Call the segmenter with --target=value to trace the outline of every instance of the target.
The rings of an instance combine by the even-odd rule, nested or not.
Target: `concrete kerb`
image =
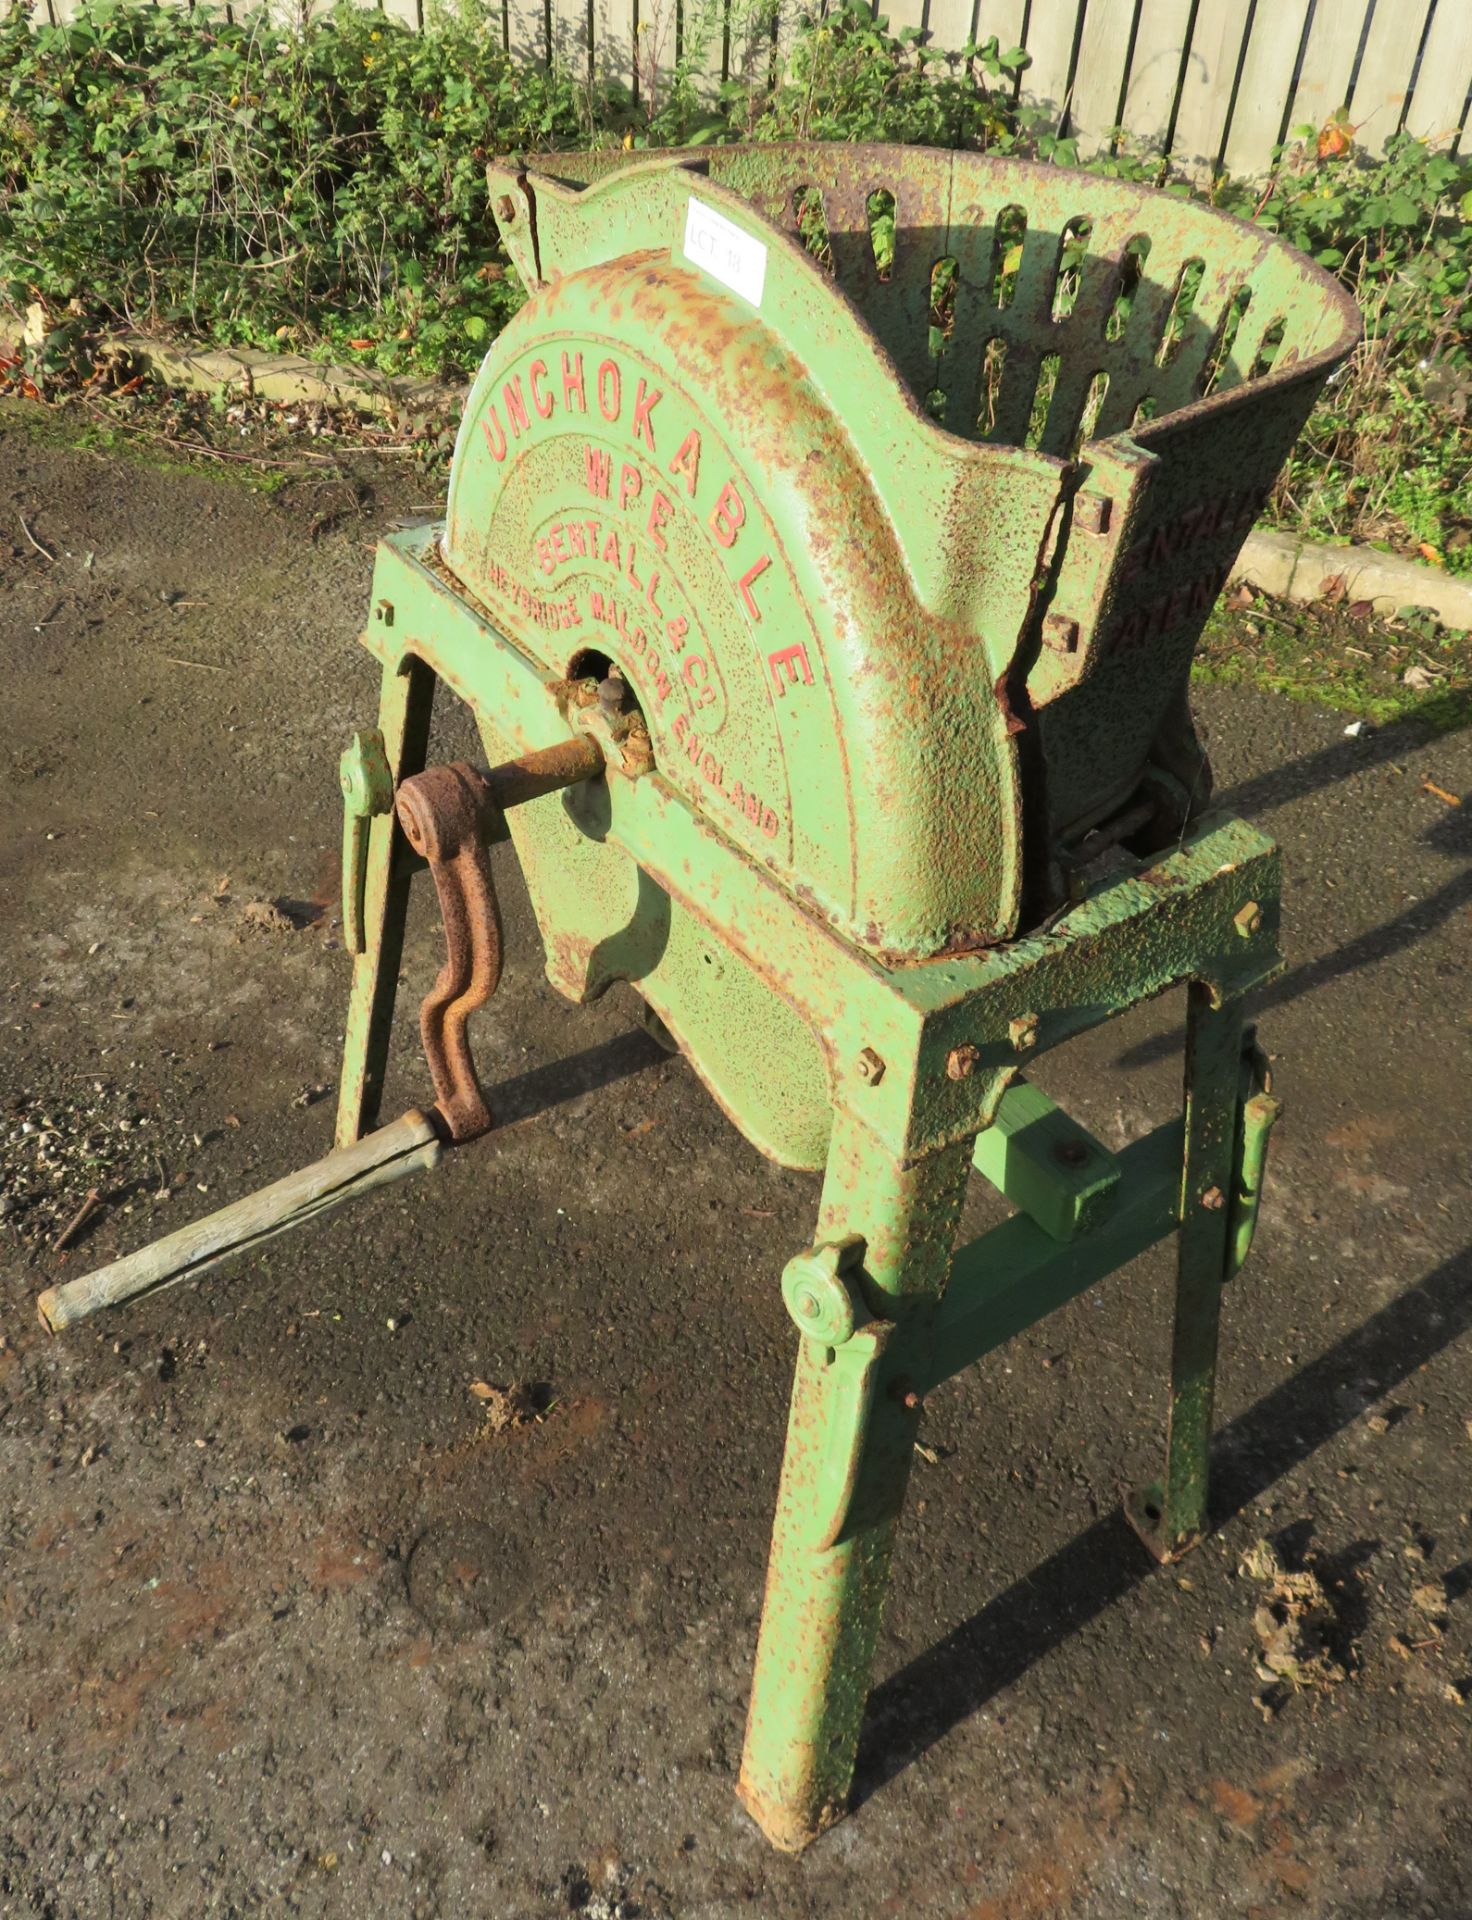
[[[203,391],[239,388],[277,402],[311,402],[352,407],[367,413],[457,418],[467,388],[251,349],[195,349],[138,335],[122,337],[116,342],[168,383]],[[1428,608],[1449,628],[1472,630],[1472,580],[1457,578],[1427,565],[1366,547],[1317,545],[1275,532],[1257,531],[1247,539],[1232,576],[1285,600],[1307,604],[1322,597],[1327,583],[1342,575],[1346,601],[1369,600],[1377,613],[1392,613],[1408,604]]]
[[[1302,603],[1319,600],[1335,577],[1342,577],[1345,602],[1369,601],[1380,615],[1413,605],[1430,609],[1446,627],[1461,630],[1472,629],[1472,580],[1449,575],[1428,565],[1366,547],[1316,545],[1277,532],[1257,531],[1248,537],[1232,576],[1285,600]]]
[[[449,385],[403,376],[388,376],[371,369],[344,366],[248,348],[198,349],[141,335],[123,335],[111,342],[170,385],[206,392],[241,390],[278,403],[317,403],[375,414],[405,414],[457,418],[467,389],[463,384]]]

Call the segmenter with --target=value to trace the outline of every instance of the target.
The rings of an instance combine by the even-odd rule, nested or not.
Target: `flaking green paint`
[[[1319,386],[1354,343],[1358,322],[1331,281],[1272,239],[1194,205],[1050,168],[906,149],[796,147],[590,160],[546,157],[528,174],[491,169],[492,206],[532,297],[489,354],[465,410],[445,526],[394,535],[380,545],[365,641],[384,671],[379,733],[394,782],[422,767],[434,686],[469,703],[492,762],[565,742],[611,662],[636,695],[652,743],[653,769],[612,752],[606,774],[508,813],[555,987],[575,1002],[629,980],[746,1137],[778,1161],[825,1171],[815,1245],[789,1265],[783,1290],[801,1337],[739,1791],[775,1843],[799,1848],[844,1810],[924,1393],[1173,1232],[1179,1264],[1165,1475],[1131,1510],[1153,1552],[1181,1551],[1203,1528],[1220,1295],[1252,1239],[1272,1104],[1242,1033],[1242,999],[1278,969],[1278,855],[1253,827],[1207,811],[1208,778],[1185,708],[1190,659],[1207,605]],[[1035,1098],[1021,1161],[991,1128],[1018,1075],[1060,1044],[1173,987],[1188,996],[1185,1116],[1081,1175],[1049,1172],[1047,1143],[1073,1137]],[[338,1123],[343,1140],[372,1124],[380,1098],[410,870],[393,816],[357,813],[349,873],[363,900]],[[685,256],[692,200],[723,218],[765,262],[759,304]],[[1025,1211],[959,1252],[953,1242],[973,1155]],[[1094,227],[1070,310],[1055,317],[1063,229],[1079,215]],[[864,209],[874,187],[895,192],[897,237],[891,270],[877,272]],[[1024,206],[1028,232],[1005,301],[997,296],[996,214]],[[815,259],[795,240],[794,196],[808,188],[822,198],[829,258]],[[1117,328],[1127,241],[1151,233],[1149,267]],[[956,303],[936,320],[929,276],[938,258],[958,260]],[[1007,347],[1000,392],[982,394],[988,341]],[[1175,298],[1191,259],[1206,262],[1191,314]],[[1057,354],[1052,402],[1036,420],[1042,363]],[[1079,428],[1098,372],[1110,380],[1098,418]],[[1254,356],[1278,318],[1283,336],[1270,372]],[[1248,315],[1229,342],[1222,326],[1245,289]]]

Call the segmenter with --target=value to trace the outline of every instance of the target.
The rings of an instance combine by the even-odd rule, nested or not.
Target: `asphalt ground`
[[[782,1263],[810,1237],[817,1181],[771,1168],[734,1133],[689,1070],[639,1032],[625,991],[578,1011],[551,993],[514,865],[498,852],[509,967],[477,1046],[504,1121],[483,1143],[227,1270],[47,1339],[34,1295],[327,1150],[349,969],[335,917],[339,747],[376,713],[376,670],[358,645],[376,533],[430,505],[422,485],[387,463],[263,497],[233,483],[36,438],[13,409],[0,416],[0,654],[5,670],[6,833],[0,839],[0,1626],[0,1912],[33,1920],[225,1915],[827,1917],[1467,1916],[1472,1913],[1472,1287],[1467,959],[1472,922],[1472,807],[1472,738],[1346,727],[1346,716],[1239,689],[1201,693],[1222,798],[1284,846],[1288,972],[1260,998],[1260,1026],[1285,1104],[1257,1248],[1226,1303],[1213,1535],[1179,1568],[1154,1568],[1119,1517],[1119,1495],[1157,1467],[1169,1327],[1169,1259],[1153,1254],[994,1354],[928,1404],[851,1816],[799,1860],[772,1853],[733,1798],[795,1338],[777,1292]],[[1165,1000],[1049,1058],[1043,1084],[1107,1142],[1122,1144],[1179,1105],[1179,1000]],[[434,977],[437,933],[428,897],[415,897],[404,1005]],[[400,1022],[386,1113],[426,1095],[412,1017]],[[539,1416],[493,1431],[474,1382],[530,1386]],[[46,1243],[95,1183],[108,1198],[63,1258]],[[1273,1569],[1312,1575],[1308,1616],[1294,1614]],[[438,724],[435,755],[468,749],[463,715]],[[1264,1665],[1289,1614],[1289,1681]]]

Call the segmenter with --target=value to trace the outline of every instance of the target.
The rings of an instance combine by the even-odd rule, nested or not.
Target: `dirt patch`
[[[1265,1713],[1275,1713],[1293,1692],[1336,1685],[1349,1677],[1348,1655],[1339,1650],[1346,1631],[1333,1599],[1311,1566],[1293,1570],[1284,1565],[1271,1541],[1258,1540],[1250,1549],[1238,1571],[1263,1585],[1265,1590],[1253,1614],[1252,1625],[1259,1644],[1256,1666],[1258,1677],[1268,1683],[1268,1690],[1257,1697]]]

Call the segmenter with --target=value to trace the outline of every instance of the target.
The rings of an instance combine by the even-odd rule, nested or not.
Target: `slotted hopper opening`
[[[946,430],[966,439],[1034,449],[1061,459],[1074,456],[1084,440],[1141,430],[1189,406],[1340,351],[1358,328],[1351,300],[1331,278],[1271,234],[1209,208],[1132,184],[1027,162],[914,148],[797,143],[777,147],[716,149],[680,157],[741,196],[803,247],[872,329],[917,403]],[[538,157],[537,170],[584,184],[650,153]]]

